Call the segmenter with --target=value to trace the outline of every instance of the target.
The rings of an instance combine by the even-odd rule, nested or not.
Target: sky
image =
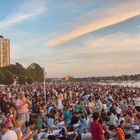
[[[63,77],[67,75],[77,77],[103,76],[107,76],[127,74],[136,74],[140,73],[140,0],[69,0],[0,0],[0,34],[10,39],[11,63],[19,62],[25,67],[34,62],[39,64],[45,68],[47,74],[46,77]]]

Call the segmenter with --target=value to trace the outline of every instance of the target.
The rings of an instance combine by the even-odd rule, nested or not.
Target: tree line
[[[140,74],[136,74],[132,75],[128,75],[114,76],[109,76],[95,77],[91,77],[77,78],[72,78],[68,81],[78,81],[78,82],[82,81],[86,81],[91,82],[92,81],[97,82],[101,82],[114,81],[118,82],[121,81],[119,82],[126,81],[140,81]]]
[[[44,74],[43,69],[39,64],[35,63],[30,64],[27,68],[23,67],[20,63],[14,63],[16,64],[12,64],[8,66],[0,68],[0,84],[8,85],[12,84],[16,81],[17,84],[32,84],[34,82],[42,82],[43,80]]]
[[[140,81],[140,74],[136,74],[132,75],[128,75],[112,76],[104,76],[92,77],[88,77],[78,78],[70,76],[67,76],[67,79],[66,77],[59,79],[61,78],[47,78],[46,81],[49,82],[55,82],[53,83],[58,82],[64,82],[62,81],[69,82],[116,82],[131,81]]]

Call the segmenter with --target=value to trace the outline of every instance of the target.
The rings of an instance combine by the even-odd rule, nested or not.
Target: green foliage
[[[17,80],[18,80],[18,84],[21,84],[22,85],[26,83],[26,77],[21,75],[20,75]]]
[[[43,80],[43,75],[44,71],[43,73],[43,68],[39,67],[41,66],[35,63],[31,63],[33,64],[29,65],[29,67],[27,67],[27,71],[28,75],[31,75],[35,83],[36,82],[42,82]]]
[[[33,78],[31,77],[27,77],[26,81],[28,84],[32,84],[33,82]]]
[[[26,68],[25,68],[19,63],[15,63],[17,64],[11,64],[11,65],[6,67],[0,68],[0,84],[3,84],[8,85],[13,84],[16,78],[17,83],[20,84],[27,84],[25,83],[32,84],[34,82],[42,82],[43,80],[43,69],[39,64],[33,63]]]
[[[24,76],[25,74],[25,69],[21,64],[17,63],[14,65],[13,64],[9,66],[9,70],[15,75],[18,76],[22,76],[20,75]]]
[[[8,85],[13,84],[14,80],[14,76],[13,76],[12,72],[11,72],[7,70],[4,71],[3,69],[4,78],[3,80],[3,84]]]
[[[0,70],[0,84],[3,84],[4,78],[4,72],[3,74],[2,70]]]

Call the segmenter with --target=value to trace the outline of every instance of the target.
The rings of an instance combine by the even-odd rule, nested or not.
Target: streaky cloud
[[[41,14],[47,10],[46,3],[46,1],[44,0],[33,0],[29,1],[27,0],[22,3],[21,4],[17,9],[18,10],[14,11],[6,17],[1,21],[0,22],[0,29],[5,28],[3,27],[11,26],[22,21],[27,20],[33,17],[37,16]]]
[[[111,7],[102,11],[97,11],[99,12],[103,12],[100,14],[101,13],[97,13],[91,20],[91,15],[90,18],[86,17],[86,19],[89,21],[85,24],[82,24],[80,26],[78,22],[77,25],[73,25],[72,29],[69,31],[63,34],[61,34],[48,41],[48,45],[55,46],[59,45],[66,42],[79,37],[86,34],[103,28],[119,23],[134,17],[140,15],[140,1],[134,1],[133,4],[129,1],[118,5],[114,5]]]

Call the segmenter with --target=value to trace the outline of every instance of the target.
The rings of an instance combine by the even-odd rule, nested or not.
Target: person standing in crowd
[[[62,110],[63,108],[63,104],[62,103],[63,97],[61,93],[58,93],[57,98],[57,105],[59,110]]]
[[[17,100],[15,104],[17,109],[17,115],[18,119],[22,119],[23,121],[22,131],[24,134],[26,130],[24,129],[26,129],[25,126],[25,122],[28,121],[28,123],[30,118],[29,113],[29,109],[28,108],[31,104],[29,100],[25,97],[24,92],[21,92],[18,99]]]
[[[100,117],[100,113],[98,112],[94,112],[93,115],[93,122],[91,124],[91,128],[92,140],[105,140],[103,132],[103,130],[102,126],[99,122]]]
[[[29,108],[28,110],[29,105],[31,105],[30,101],[28,100],[27,99],[24,94],[24,92],[21,92],[18,99],[17,100],[15,104],[17,109],[17,114],[18,112],[17,116],[18,114],[18,119],[22,119],[25,121],[23,122],[28,121],[29,121]]]

